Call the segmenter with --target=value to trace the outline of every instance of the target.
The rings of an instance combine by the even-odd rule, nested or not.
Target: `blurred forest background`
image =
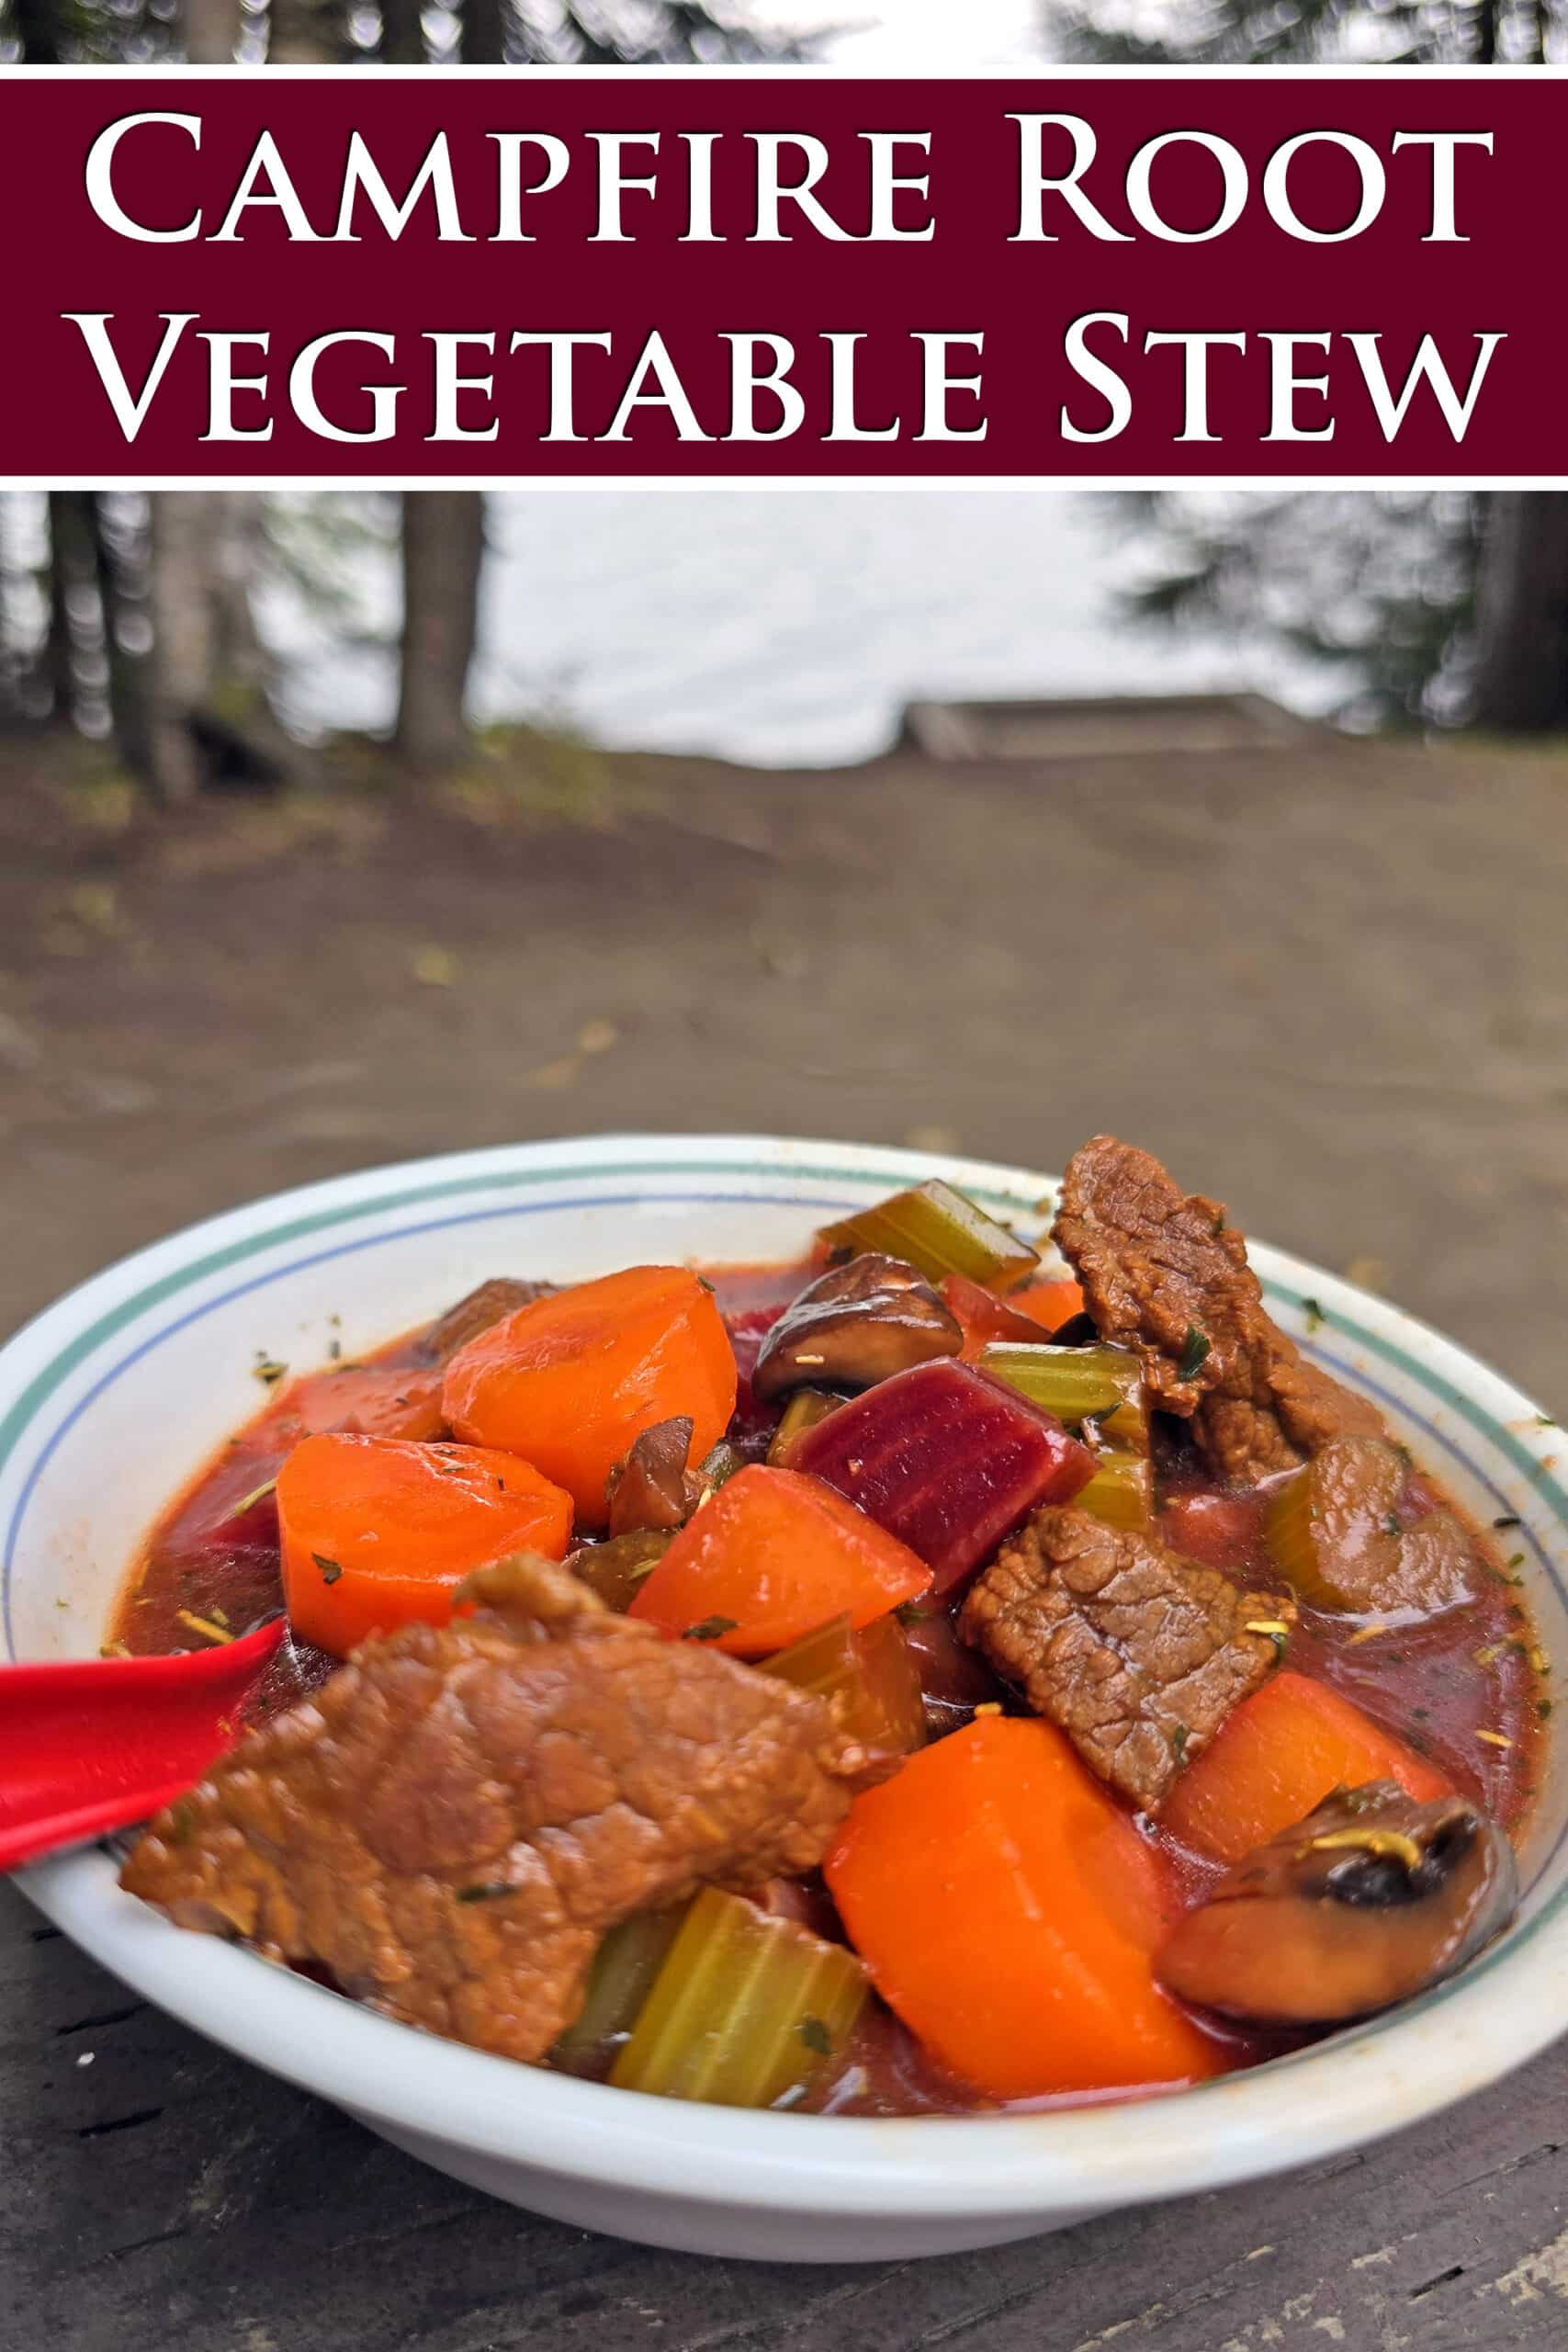
[[[396,534],[402,589],[397,713],[379,757],[389,775],[430,778],[459,769],[474,753],[471,680],[488,535],[479,492],[412,492],[393,517],[383,502],[323,497],[306,507],[231,492],[128,496],[63,490],[49,496],[45,528],[18,509],[0,510],[0,728],[71,733],[105,745],[153,804],[186,801],[209,779],[272,783],[310,774],[315,764],[279,722],[275,661],[256,616],[269,583],[284,579],[325,613],[347,548]],[[1125,542],[1121,616],[1129,627],[1226,635],[1320,665],[1337,713],[1359,729],[1434,726],[1540,733],[1568,723],[1568,498],[1547,493],[1220,494],[1197,491],[1132,497],[1101,521]],[[384,0],[380,7],[341,0],[0,0],[0,55],[23,64],[86,62],[493,63],[795,60],[821,54],[831,32],[791,33],[779,0]],[[1540,60],[1554,52],[1563,11],[1533,0],[1051,0],[1039,17],[1039,54],[1121,61]]]
[[[257,1193],[380,1160],[538,1134],[688,1125],[852,1136],[1058,1167],[1083,1135],[1119,1128],[1164,1155],[1188,1182],[1228,1195],[1239,1223],[1387,1288],[1563,1406],[1561,1322],[1568,1311],[1568,501],[1556,495],[1172,496],[987,500],[933,492],[885,511],[880,596],[864,593],[874,500],[665,499],[640,519],[615,499],[85,491],[0,500],[0,1329],[100,1262],[183,1221]],[[265,67],[269,62],[835,59],[855,53],[833,27],[882,19],[886,63],[1067,57],[1507,60],[1568,53],[1557,6],[1404,6],[1397,0],[0,0],[0,68],[121,58]],[[886,749],[840,769],[605,750],[554,722],[496,727],[499,696],[475,693],[498,639],[519,666],[568,582],[596,662],[625,675],[624,719],[600,741],[642,745],[634,713],[677,672],[679,725],[654,739],[723,747],[710,722],[718,657],[681,666],[671,613],[728,662],[727,691],[846,699],[870,669],[908,691],[1119,693],[1154,678],[1194,684],[1168,649],[1258,649],[1258,675],[1314,721],[1280,720],[1250,743],[1044,744],[1026,757],[958,760],[884,733]],[[298,672],[353,667],[355,633],[375,627],[385,721],[300,723]],[[1114,539],[1122,601],[1114,612],[1093,562]]]

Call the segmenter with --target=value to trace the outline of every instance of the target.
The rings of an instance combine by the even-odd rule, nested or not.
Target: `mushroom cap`
[[[912,1265],[882,1253],[864,1252],[822,1274],[804,1289],[767,1333],[751,1376],[754,1394],[762,1401],[773,1401],[796,1387],[863,1389],[929,1360],[959,1354],[963,1345],[963,1329],[939,1295]]]
[[[1458,1795],[1418,1804],[1390,1781],[1334,1792],[1303,1822],[1246,1856],[1206,1899],[1179,1921],[1156,1958],[1156,1973],[1166,1989],[1195,2006],[1259,2022],[1297,2025],[1342,2021],[1386,2008],[1454,1973],[1508,1922],[1517,1903],[1517,1868],[1509,1840],[1482,1807]]]

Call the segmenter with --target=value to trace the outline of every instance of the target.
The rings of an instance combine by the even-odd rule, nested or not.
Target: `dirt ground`
[[[214,803],[175,825],[127,828],[114,791],[51,792],[13,746],[0,773],[0,1330],[114,1256],[212,1209],[347,1168],[460,1146],[614,1128],[750,1128],[962,1148],[1053,1169],[1092,1129],[1118,1129],[1164,1155],[1186,1182],[1221,1193],[1246,1227],[1373,1283],[1479,1349],[1561,1412],[1568,1404],[1561,1337],[1568,1301],[1568,754],[1322,741],[1271,754],[947,766],[902,752],[852,771],[766,775],[703,762],[632,760],[593,777],[597,827],[500,817],[492,797],[408,810],[351,792],[279,807]]]

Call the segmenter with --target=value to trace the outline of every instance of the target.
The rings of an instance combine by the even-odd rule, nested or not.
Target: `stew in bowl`
[[[222,1644],[282,1607],[290,1634],[225,1756],[132,1847],[122,1883],[183,1928],[242,1941],[406,2024],[526,2064],[694,2102],[849,2116],[961,2115],[1123,2100],[1242,2071],[1411,1998],[1463,1969],[1509,1922],[1551,1707],[1551,1660],[1530,1615],[1511,1514],[1474,1519],[1368,1401],[1307,1361],[1271,1317],[1226,1212],[1131,1145],[1099,1136],[1070,1161],[1047,1238],[935,1182],[825,1220],[807,1258],[780,1264],[622,1262],[561,1287],[509,1266],[416,1330],[298,1376],[263,1353],[261,1408],[160,1515],[131,1567],[103,1642],[117,1656]]]

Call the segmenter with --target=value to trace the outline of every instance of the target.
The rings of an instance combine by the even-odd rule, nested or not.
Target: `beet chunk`
[[[943,1590],[972,1572],[1039,1504],[1069,1502],[1092,1476],[1096,1459],[1055,1419],[1003,1384],[961,1362],[946,1358],[912,1367],[841,1406],[797,1441],[790,1466],[824,1479],[909,1547],[934,1571],[933,1591]]]

